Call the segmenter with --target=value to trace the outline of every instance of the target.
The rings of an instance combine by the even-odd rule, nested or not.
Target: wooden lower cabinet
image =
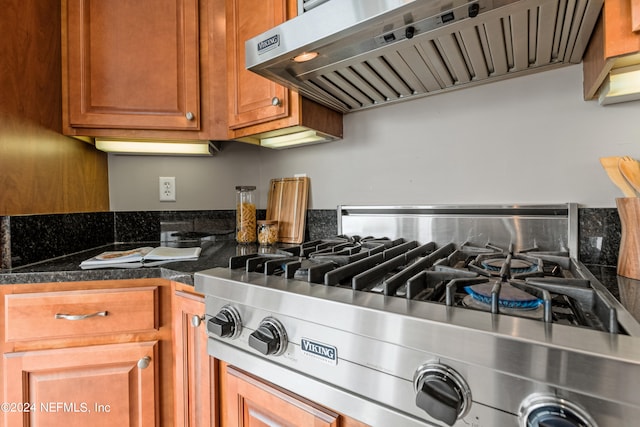
[[[202,320],[205,310],[204,297],[193,292],[193,288],[176,282],[172,298],[174,351],[175,369],[175,427],[213,427],[218,425],[217,406],[217,361],[209,356],[207,352],[207,337],[206,328]],[[194,317],[198,320],[193,322]]]
[[[366,427],[366,425],[330,410],[291,393],[276,386],[263,381],[234,367],[221,363],[221,376],[222,384],[220,389],[222,412],[222,427],[258,427],[271,426],[294,427]]]
[[[84,425],[93,427],[128,426],[156,426],[158,421],[156,411],[156,376],[157,342],[145,342],[30,351],[5,354],[3,359],[5,374],[4,380],[5,388],[4,402],[14,406],[3,412],[5,426],[39,426],[44,427]]]
[[[7,285],[0,286],[0,401],[4,405],[0,414],[0,425],[10,427],[126,426],[137,427],[170,427],[174,425],[173,403],[174,399],[171,306],[171,281],[164,279],[137,279]]]
[[[0,290],[0,402],[4,405],[0,414],[0,426],[13,427],[123,426],[138,427],[253,427],[269,426],[296,427],[368,427],[363,424],[250,375],[208,355],[206,324],[202,321],[205,310],[204,298],[189,286],[163,279],[137,279],[35,284],[3,285]]]

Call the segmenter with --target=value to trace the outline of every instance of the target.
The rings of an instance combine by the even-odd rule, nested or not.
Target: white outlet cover
[[[175,177],[159,177],[159,200],[162,202],[176,202],[176,184]]]

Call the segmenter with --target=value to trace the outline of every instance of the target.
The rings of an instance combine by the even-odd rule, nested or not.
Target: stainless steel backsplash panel
[[[557,205],[476,205],[462,206],[438,205],[404,206],[368,206],[342,205],[338,206],[338,234],[398,238],[404,238],[408,240],[416,240],[422,243],[433,242],[441,245],[452,242],[458,245],[467,242],[477,245],[491,244],[506,249],[512,243],[516,251],[536,247],[544,251],[568,251],[571,257],[577,258],[578,232],[577,203],[569,203]]]

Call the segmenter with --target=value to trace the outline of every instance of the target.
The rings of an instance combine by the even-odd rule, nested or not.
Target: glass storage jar
[[[254,243],[256,240],[256,207],[254,199],[255,186],[236,186],[236,239],[238,243]]]
[[[262,221],[258,221],[258,242],[262,245],[272,245],[276,243],[278,239],[278,221],[274,220],[264,220]]]

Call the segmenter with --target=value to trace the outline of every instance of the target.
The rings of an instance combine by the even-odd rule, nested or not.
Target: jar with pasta
[[[255,186],[236,186],[236,239],[238,243],[252,243],[256,242],[256,228],[257,224],[256,219],[256,207],[254,199]]]

